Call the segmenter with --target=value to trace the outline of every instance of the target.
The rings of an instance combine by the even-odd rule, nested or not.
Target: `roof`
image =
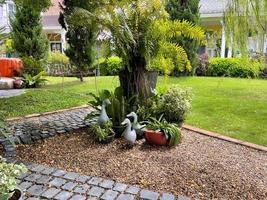
[[[59,14],[60,12],[60,8],[59,3],[63,1],[61,0],[51,0],[52,4],[52,5],[49,9],[49,10],[44,13],[43,14],[42,19],[42,23],[44,27],[59,27],[57,28],[61,27],[61,26],[58,21]]]
[[[228,0],[200,0],[200,13],[203,14],[219,14],[224,13]]]
[[[44,13],[44,16],[59,15],[60,11],[59,3],[63,2],[61,1],[63,0],[51,0],[52,4],[52,5],[49,9],[49,10]]]

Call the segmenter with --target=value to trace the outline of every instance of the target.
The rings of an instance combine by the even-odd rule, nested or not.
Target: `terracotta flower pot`
[[[168,146],[169,143],[167,139],[166,138],[165,134],[163,132],[159,132],[152,130],[149,130],[145,131],[145,137],[148,143],[152,145],[167,146]]]

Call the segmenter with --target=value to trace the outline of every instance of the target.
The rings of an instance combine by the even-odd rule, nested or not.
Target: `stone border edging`
[[[267,152],[267,147],[262,146],[255,144],[243,141],[225,136],[221,135],[221,134],[210,131],[209,131],[195,127],[185,124],[181,126],[184,129],[195,132],[199,134],[211,137],[229,142],[240,145],[250,148],[260,151]],[[18,117],[10,118],[5,121],[9,122],[18,121],[24,119],[28,119],[53,114],[70,111],[83,108],[87,108],[91,106],[87,105],[83,105],[81,106],[73,107],[71,108],[48,112],[43,113],[39,113]]]
[[[74,110],[79,109],[91,107],[88,105],[81,105],[83,106],[71,107],[73,108],[62,109],[54,111],[41,113],[37,113],[24,116],[19,117],[15,117],[6,119],[7,122],[11,122],[18,121],[25,119],[28,119],[42,116],[46,116],[48,115],[60,113]]]
[[[244,146],[250,148],[260,151],[266,152],[267,154],[267,147],[262,146],[255,144],[243,141],[236,139],[221,135],[217,133],[213,132],[198,128],[188,125],[184,124],[182,127],[183,129],[195,132],[199,134],[211,137],[222,140],[236,144]]]

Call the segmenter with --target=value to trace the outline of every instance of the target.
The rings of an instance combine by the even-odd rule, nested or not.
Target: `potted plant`
[[[111,143],[113,141],[115,134],[112,128],[112,124],[110,121],[108,122],[102,127],[99,126],[101,125],[96,124],[92,126],[90,130],[92,131],[99,142],[105,144]]]
[[[23,173],[26,173],[27,169],[24,165],[21,164],[19,165],[11,163],[7,163],[5,159],[0,156],[0,178],[1,176],[0,183],[0,199],[3,200],[13,199],[16,200],[20,199],[21,195],[22,195],[21,191],[16,188],[17,184],[16,179],[17,178]]]
[[[7,163],[5,159],[0,156],[0,200],[6,200],[10,199],[15,200],[20,199],[20,198],[22,194],[20,190],[16,189],[17,181],[16,183],[16,178],[20,176],[22,173],[26,173],[27,169],[23,164],[19,165],[11,163]],[[0,138],[4,138],[8,136],[8,129],[5,122],[4,117],[2,112],[0,112]]]
[[[180,142],[181,138],[181,134],[180,129],[176,126],[178,125],[169,123],[161,116],[159,120],[158,120],[155,118],[150,118],[150,120],[148,122],[147,129],[145,132],[145,137],[148,143],[154,145],[167,146],[167,145],[171,146],[175,146]]]
[[[111,93],[110,99],[111,105],[108,106],[107,109],[108,116],[110,117],[113,124],[113,127],[112,127],[115,133],[115,137],[118,138],[120,138],[122,134],[126,127],[125,125],[121,125],[121,124],[124,120],[126,116],[126,108],[127,104],[125,98],[123,94],[123,91],[121,87],[117,87],[114,92],[115,93]]]

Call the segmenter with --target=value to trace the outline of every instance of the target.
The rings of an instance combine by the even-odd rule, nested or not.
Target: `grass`
[[[235,138],[262,145],[267,146],[267,92],[267,80],[261,80],[239,79],[225,78],[190,77],[188,78],[170,78],[166,83],[163,78],[159,78],[159,86],[174,84],[178,84],[184,87],[191,87],[194,96],[193,101],[193,109],[187,119],[186,123],[195,126]],[[94,78],[86,78],[84,83],[79,82],[79,80],[74,78],[64,78],[64,86],[62,86],[62,78],[58,78],[48,77],[49,84],[41,89],[30,90],[21,96],[8,99],[0,99],[0,110],[6,111],[8,117],[12,117],[35,113],[50,111],[86,104],[89,100],[88,93],[96,91]],[[107,88],[112,90],[119,84],[117,77],[101,77],[97,78],[97,89]]]

